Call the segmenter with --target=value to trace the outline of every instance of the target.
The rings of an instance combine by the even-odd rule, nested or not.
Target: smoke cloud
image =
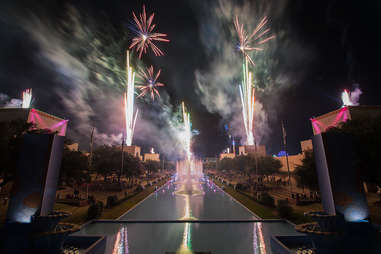
[[[296,43],[289,43],[287,34],[281,25],[284,20],[283,13],[288,1],[261,1],[236,1],[220,0],[218,1],[205,1],[194,6],[202,23],[200,23],[200,35],[206,54],[213,59],[206,70],[196,70],[195,74],[197,91],[200,96],[202,104],[211,112],[221,114],[224,122],[228,122],[231,127],[230,131],[236,136],[247,137],[244,130],[239,92],[239,86],[242,81],[242,55],[236,48],[238,37],[235,30],[233,21],[236,15],[249,33],[252,31],[263,17],[267,15],[270,21],[267,27],[271,29],[271,33],[277,35],[276,39],[270,41],[263,52],[252,53],[252,57],[255,63],[255,67],[250,67],[254,74],[254,83],[256,87],[256,96],[254,122],[254,133],[257,143],[265,143],[271,132],[270,122],[276,120],[276,110],[280,105],[279,100],[280,94],[302,76],[290,68],[288,63],[279,62],[282,55],[290,56],[294,53],[293,59],[294,63],[302,60],[308,54]]]
[[[91,133],[95,127],[95,144],[121,144],[124,129],[123,104],[123,93],[125,89],[125,51],[130,41],[128,30],[122,20],[116,20],[120,27],[103,16],[87,11],[92,18],[74,8],[69,6],[56,15],[43,10],[43,15],[28,13],[28,8],[3,15],[0,25],[6,31],[15,31],[10,41],[29,40],[15,49],[25,50],[22,61],[13,61],[12,73],[1,74],[13,90],[29,88],[34,88],[35,107],[69,120],[68,136],[81,144],[81,148],[87,150]],[[248,31],[252,30],[264,15],[269,15],[269,26],[277,38],[268,43],[265,51],[252,55],[256,63],[253,69],[256,88],[255,134],[258,143],[264,143],[271,132],[270,124],[276,120],[276,112],[283,107],[281,97],[283,91],[297,82],[304,72],[299,66],[306,67],[305,58],[312,59],[305,49],[296,43],[289,41],[290,36],[284,26],[283,12],[288,1],[275,2],[266,0],[251,1],[205,0],[206,1],[190,1],[200,26],[196,46],[201,39],[202,48],[194,47],[195,51],[201,51],[192,59],[192,66],[198,64],[199,56],[205,57],[205,63],[200,63],[198,70],[184,68],[175,64],[167,59],[164,65],[174,73],[164,71],[162,75],[172,81],[167,90],[186,101],[191,98],[193,108],[204,110],[221,115],[223,124],[228,123],[232,135],[245,137],[238,87],[242,78],[242,57],[236,50],[237,38],[232,19],[237,15]],[[182,146],[183,131],[177,107],[170,103],[177,103],[166,93],[166,88],[160,90],[161,98],[152,103],[149,99],[138,99],[136,103],[139,112],[133,143],[145,147],[152,147],[172,158],[183,157]],[[181,46],[178,50],[192,48],[193,44],[188,35],[179,34],[173,36]],[[184,88],[183,79],[187,78],[189,72],[194,73],[195,83]],[[132,66],[144,65],[132,54]],[[24,71],[20,71],[21,62],[29,67]],[[159,65],[162,58],[153,58],[153,62]],[[6,102],[0,102],[3,106],[11,100],[7,97]],[[198,96],[192,96],[195,88]]]
[[[350,92],[350,98],[352,105],[356,106],[360,105],[359,100],[362,93],[361,89],[360,89],[358,84],[354,85],[357,86],[354,90]]]
[[[34,53],[34,60],[40,64],[44,70],[45,75],[49,73],[51,86],[39,95],[55,97],[55,103],[49,108],[49,112],[59,112],[59,116],[68,116],[69,122],[68,136],[75,141],[81,143],[84,149],[88,149],[89,138],[94,127],[94,142],[99,145],[117,145],[122,143],[122,132],[124,131],[123,94],[125,87],[125,53],[128,43],[126,34],[121,33],[113,34],[115,30],[105,22],[97,21],[82,15],[74,8],[68,7],[65,14],[65,18],[56,24],[32,14],[27,19],[21,18],[17,21],[24,30],[28,32],[32,39],[38,46],[39,50]],[[133,140],[133,144],[145,146],[151,146],[171,159],[185,157],[181,142],[183,130],[174,107],[169,102],[169,96],[162,90],[160,99],[152,103],[147,99],[138,99],[135,107],[140,108]],[[133,57],[132,63],[136,66],[143,64]],[[0,103],[9,99],[6,95],[0,95]]]
[[[231,130],[233,135],[245,137],[238,86],[242,75],[242,66],[239,53],[235,48],[236,40],[234,36],[235,32],[233,25],[234,16],[239,14],[240,22],[253,28],[258,19],[262,17],[249,12],[252,8],[248,2],[241,5],[237,5],[229,1],[220,0],[211,11],[211,15],[205,14],[204,18],[209,17],[206,21],[201,24],[201,37],[207,52],[211,55],[215,55],[214,59],[207,72],[196,71],[197,88],[201,97],[201,101],[211,113],[219,113],[225,121],[229,122],[231,126]],[[255,135],[258,142],[261,142],[269,132],[267,114],[261,102],[258,99],[255,104]]]
[[[0,94],[0,107],[11,108],[20,108],[22,105],[22,100],[20,99],[13,98],[11,99],[8,95],[1,93]]]

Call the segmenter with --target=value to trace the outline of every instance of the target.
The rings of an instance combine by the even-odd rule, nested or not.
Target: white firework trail
[[[249,59],[245,58],[245,62],[243,66],[243,81],[239,88],[240,90],[240,95],[242,107],[242,112],[246,135],[247,139],[246,141],[247,145],[254,145],[254,135],[253,131],[254,127],[254,117],[255,95],[255,89],[253,85],[253,81],[252,73],[248,71],[248,60]]]
[[[134,96],[135,92],[134,90],[135,76],[135,72],[132,71],[132,67],[130,67],[129,58],[129,51],[127,51],[127,57],[126,76],[127,74],[126,80],[127,84],[126,87],[126,91],[124,95],[124,101],[125,121],[126,133],[126,137],[125,141],[127,146],[131,146],[132,145],[132,141],[135,128],[136,120],[138,115],[138,111],[137,109],[134,115]]]
[[[184,129],[184,133],[183,137],[184,143],[184,148],[186,152],[187,158],[189,160],[190,160],[192,155],[191,150],[191,141],[192,133],[191,126],[190,113],[186,111],[185,105],[183,101],[182,103],[183,119]]]

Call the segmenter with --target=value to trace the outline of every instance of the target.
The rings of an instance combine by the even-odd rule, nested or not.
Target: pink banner
[[[342,108],[336,112],[332,112],[317,118],[312,118],[310,119],[313,127],[314,133],[316,135],[326,131],[328,129],[332,127],[337,127],[340,123],[345,122],[350,119],[351,119],[350,114],[349,108],[348,107],[344,107]]]
[[[60,136],[65,136],[67,127],[68,121],[51,115],[41,111],[32,108],[29,113],[28,120],[29,123],[31,123],[35,124],[38,129],[48,129],[53,132],[58,132],[56,133]]]

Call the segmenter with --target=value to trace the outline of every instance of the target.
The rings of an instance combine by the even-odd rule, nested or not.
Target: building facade
[[[313,149],[312,142],[311,138],[300,142],[301,150],[303,152],[293,155],[288,155],[288,161],[290,173],[294,171],[298,165],[302,165],[302,160],[303,160],[305,156],[305,152]],[[282,166],[280,170],[282,172],[288,172],[287,163],[287,158],[284,153],[284,155],[280,156],[274,156],[274,158],[280,161],[282,165]]]
[[[144,161],[149,161],[147,160],[156,161],[160,161],[160,154],[156,153],[144,153]]]
[[[133,146],[125,146],[123,147],[123,151],[131,155],[131,156],[139,158],[141,160],[143,159],[141,155],[141,147],[132,145]],[[120,149],[122,149],[122,146],[119,146]]]
[[[309,140],[305,140],[300,142],[301,148],[303,155],[306,151],[310,150],[314,150],[313,149],[312,139],[307,139]]]
[[[66,145],[65,146],[68,150],[77,152],[79,149],[79,144],[77,143],[72,143],[74,144]]]
[[[221,160],[225,158],[235,159],[233,158],[235,158],[235,154],[233,153],[221,153],[219,159]]]
[[[258,146],[250,145],[245,145],[243,146],[239,146],[239,155],[255,155],[261,157],[263,157],[267,155],[266,150],[266,146],[264,145],[256,145]]]

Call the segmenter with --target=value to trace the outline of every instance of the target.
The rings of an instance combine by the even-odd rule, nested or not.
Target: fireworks
[[[274,35],[268,36],[270,29],[265,27],[268,22],[268,18],[265,16],[259,23],[250,35],[244,30],[243,24],[239,24],[238,16],[236,16],[234,23],[239,38],[239,42],[238,49],[242,52],[243,58],[243,79],[242,83],[239,88],[242,107],[243,118],[247,140],[247,145],[254,145],[254,121],[255,99],[255,88],[253,82],[253,77],[252,73],[248,71],[248,63],[249,61],[252,65],[256,65],[248,53],[252,51],[263,51],[263,45],[275,37]]]
[[[126,92],[124,95],[124,107],[125,115],[126,137],[126,145],[131,147],[135,126],[138,113],[138,109],[134,115],[134,90],[135,72],[133,72],[131,66],[130,68],[129,59],[129,51],[127,51],[127,64],[126,68],[127,82]]]
[[[238,16],[236,16],[234,23],[239,39],[238,49],[242,52],[243,56],[250,61],[250,63],[254,65],[254,61],[252,59],[248,54],[248,52],[253,51],[263,51],[263,45],[267,42],[275,37],[274,35],[264,38],[270,32],[270,28],[264,29],[269,19],[265,16],[249,36],[244,29],[243,24],[239,24]]]
[[[191,126],[190,113],[186,110],[184,102],[182,102],[183,123],[184,124],[183,129],[184,127],[184,133],[182,139],[184,142],[184,147],[187,157],[188,160],[190,160],[192,155],[191,150],[191,139],[192,135]]]
[[[243,118],[248,145],[254,145],[254,136],[253,132],[254,122],[254,117],[255,95],[255,89],[252,83],[252,73],[248,71],[247,66],[248,68],[247,58],[243,67],[243,81],[239,88],[240,90],[240,95],[242,107]]]
[[[137,97],[141,97],[147,94],[147,93],[151,95],[152,100],[154,100],[155,96],[161,97],[156,87],[166,86],[162,83],[157,81],[160,75],[161,71],[160,68],[156,75],[155,76],[154,71],[152,64],[150,67],[145,70],[141,67],[137,75],[139,79],[138,83],[142,85],[136,86],[140,89],[140,93]]]
[[[32,89],[25,89],[27,90],[23,91],[22,96],[23,99],[22,104],[22,108],[30,108],[30,106],[32,98]]]
[[[136,51],[139,52],[139,58],[141,58],[143,52],[146,53],[148,48],[152,50],[156,56],[161,56],[165,54],[152,42],[156,41],[169,42],[169,40],[163,37],[167,37],[167,34],[159,33],[152,33],[157,24],[153,24],[154,13],[151,14],[147,20],[146,12],[144,4],[143,6],[143,12],[139,16],[139,20],[133,11],[133,16],[135,24],[137,29],[134,29],[138,35],[132,39],[132,42],[129,48],[131,49],[135,47]]]
[[[342,96],[341,96],[342,98],[343,106],[351,106],[352,104],[349,93],[347,90],[345,90],[342,92]]]
[[[342,99],[343,107],[346,106],[356,106],[360,105],[359,101],[361,93],[363,92],[359,89],[361,88],[357,88],[353,91],[349,92],[349,91],[345,89],[342,93],[341,97]]]

